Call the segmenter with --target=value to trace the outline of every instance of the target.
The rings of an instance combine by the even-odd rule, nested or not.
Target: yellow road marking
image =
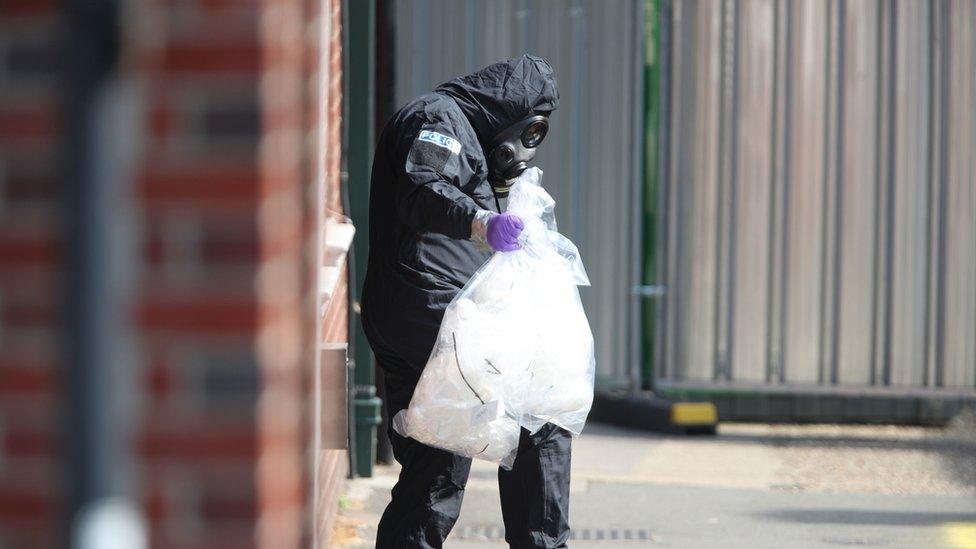
[[[715,405],[709,402],[679,402],[672,404],[671,410],[671,422],[676,425],[712,425],[717,423],[717,411]]]
[[[948,547],[956,549],[976,549],[976,522],[958,522],[956,523],[946,523],[942,525],[944,534],[944,539]]]

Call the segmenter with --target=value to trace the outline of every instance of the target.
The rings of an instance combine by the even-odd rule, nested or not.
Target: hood
[[[558,108],[559,98],[556,81],[552,67],[542,58],[527,54],[520,57],[497,62],[469,75],[456,78],[437,87],[435,91],[449,95],[456,101],[474,129],[483,149],[487,150],[491,140],[503,129],[533,114],[547,114]]]

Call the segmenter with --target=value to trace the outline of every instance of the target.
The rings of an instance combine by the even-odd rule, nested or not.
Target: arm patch
[[[408,154],[408,163],[429,168],[445,175],[453,175],[448,173],[448,163],[460,153],[461,145],[459,141],[446,135],[430,130],[422,130],[414,142]]]

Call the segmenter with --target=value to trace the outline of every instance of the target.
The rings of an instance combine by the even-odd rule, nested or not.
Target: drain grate
[[[485,540],[489,541],[504,540],[504,528],[496,526],[465,526],[454,530],[452,537],[463,540]]]
[[[643,529],[609,528],[585,528],[571,531],[570,540],[606,540],[629,541],[652,541],[653,538],[649,530]]]
[[[833,537],[828,537],[821,540],[829,544],[836,545],[867,546],[880,546],[887,545],[888,541],[881,539],[857,538]]]
[[[571,530],[570,540],[577,541],[655,541],[649,529],[619,528],[584,528]],[[453,537],[461,540],[504,541],[504,528],[493,525],[483,525],[481,526],[464,526],[454,531]]]

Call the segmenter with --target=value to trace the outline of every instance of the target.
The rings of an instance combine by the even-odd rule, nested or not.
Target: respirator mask
[[[507,195],[511,186],[519,175],[528,168],[528,163],[534,158],[537,148],[547,134],[549,127],[548,118],[543,115],[533,115],[518,122],[501,131],[492,142],[489,148],[488,161],[488,178],[496,195],[503,197]]]

